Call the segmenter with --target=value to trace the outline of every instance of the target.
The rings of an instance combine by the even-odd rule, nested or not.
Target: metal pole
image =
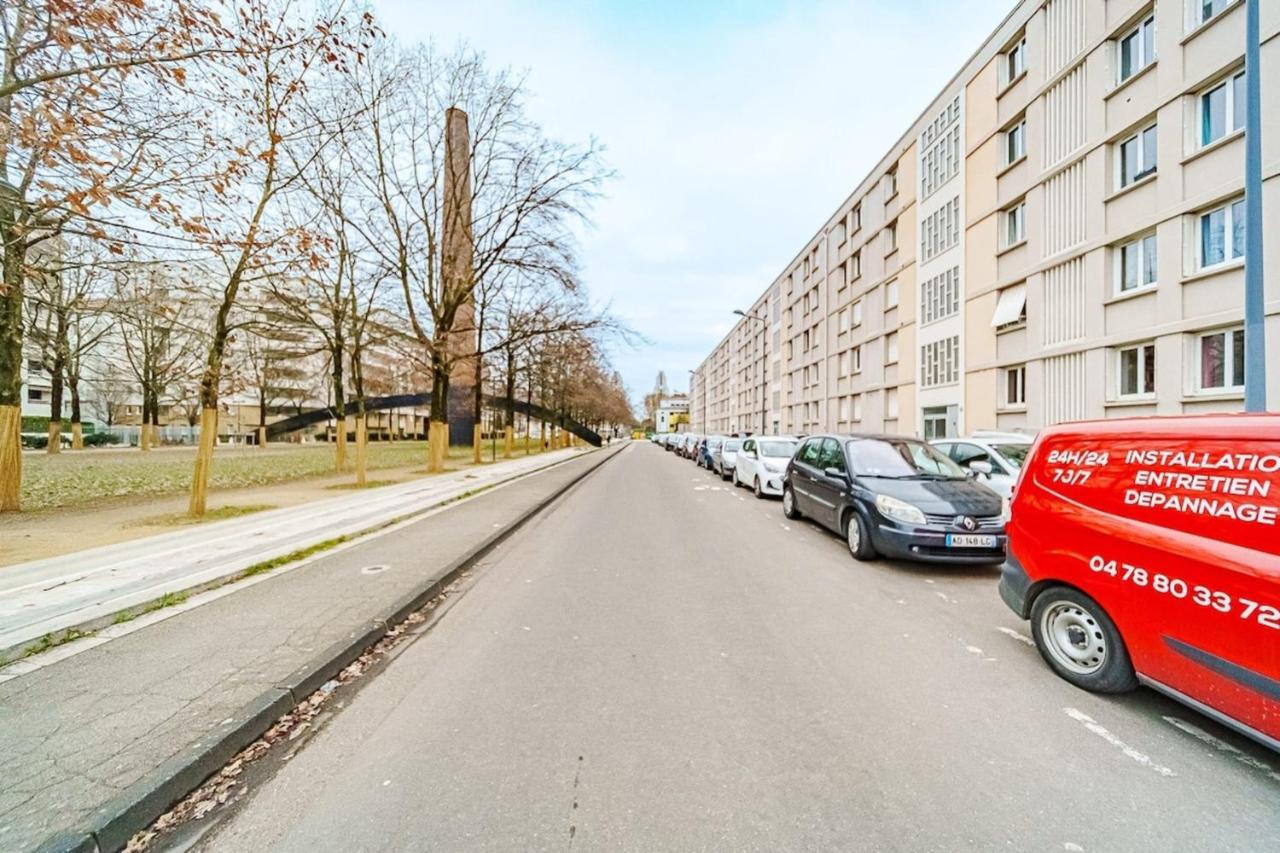
[[[1249,412],[1265,412],[1267,408],[1265,364],[1266,360],[1262,178],[1261,95],[1259,0],[1246,0],[1246,123],[1245,144],[1246,150],[1245,173],[1246,205],[1245,242],[1245,409]]]

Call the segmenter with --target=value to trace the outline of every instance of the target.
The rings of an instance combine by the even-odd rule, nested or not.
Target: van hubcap
[[[1047,649],[1056,661],[1065,668],[1077,674],[1088,675],[1095,673],[1103,667],[1107,659],[1107,648],[1104,634],[1100,625],[1091,613],[1072,602],[1059,602],[1046,609],[1041,622],[1041,632],[1046,642]]]

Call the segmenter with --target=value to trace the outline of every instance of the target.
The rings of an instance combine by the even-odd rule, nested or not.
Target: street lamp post
[[[1245,409],[1249,412],[1265,412],[1267,407],[1266,394],[1265,297],[1264,293],[1261,110],[1261,89],[1259,0],[1246,0],[1246,36],[1245,207]]]
[[[761,359],[761,424],[760,435],[767,435],[768,391],[768,367],[767,356],[768,334],[768,325],[766,317],[758,316],[754,311],[749,313],[736,308],[733,314],[761,323],[764,328],[762,336]],[[766,306],[761,306],[761,309],[767,310]]]

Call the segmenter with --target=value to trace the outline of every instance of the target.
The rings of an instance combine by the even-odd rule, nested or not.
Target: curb
[[[449,564],[441,575],[393,605],[383,617],[375,619],[367,629],[353,631],[346,640],[340,640],[240,710],[200,741],[188,746],[87,817],[85,828],[56,833],[36,848],[36,853],[105,853],[122,849],[133,835],[147,827],[269,729],[281,717],[341,671],[410,614],[436,597],[461,574],[521,527],[625,449],[626,445],[607,454],[501,529],[496,530],[461,557]]]
[[[138,611],[135,616],[144,615],[148,601],[143,601],[55,630],[52,635],[81,634],[76,639],[82,639],[114,625],[120,614]],[[458,494],[398,516],[393,517],[347,534],[347,544],[357,543],[362,539],[389,526],[409,521],[449,505],[460,499]],[[190,597],[239,582],[246,577],[245,573],[249,567],[166,593]],[[27,651],[40,642],[40,637],[32,637],[15,644],[0,648],[0,670],[22,662],[29,657]],[[486,490],[511,483],[575,461],[581,457],[568,457],[537,469],[502,479],[486,485],[481,490]],[[331,547],[315,556],[322,556],[334,551]],[[301,544],[294,550],[305,550],[309,545]],[[586,454],[597,452],[602,448],[591,448]],[[52,649],[44,649],[34,654],[44,654]],[[56,649],[60,642],[50,648]]]

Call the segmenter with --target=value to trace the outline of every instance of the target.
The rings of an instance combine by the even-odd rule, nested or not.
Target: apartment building
[[[772,431],[888,431],[932,438],[984,429],[1029,430],[1073,419],[1239,410],[1243,404],[1243,120],[1245,8],[1240,0],[1023,0],[786,267],[696,371],[694,384],[707,398],[705,420],[693,409],[695,430],[758,433],[762,421]],[[1280,3],[1262,3],[1263,201],[1267,216],[1280,216]],[[1280,228],[1265,229],[1269,402],[1280,404]]]

